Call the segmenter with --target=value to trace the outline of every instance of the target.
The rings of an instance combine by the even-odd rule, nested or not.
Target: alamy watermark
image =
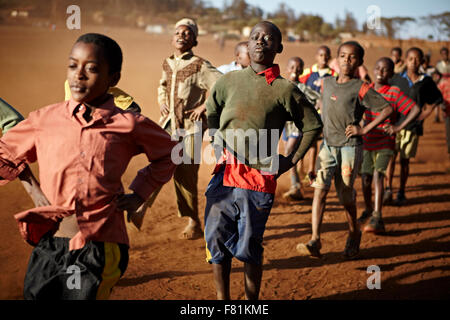
[[[71,15],[66,19],[66,25],[69,30],[80,29],[81,29],[81,10],[79,6],[77,5],[71,5],[67,7],[66,12],[66,13]]]
[[[369,265],[367,269],[367,274],[371,274],[368,278],[366,283],[369,290],[377,289],[381,289],[381,271],[379,266],[375,265]]]
[[[66,285],[69,290],[80,289],[81,289],[81,272],[80,267],[79,267],[75,265],[71,265],[67,268],[66,273],[71,275],[67,278]]]
[[[172,140],[180,142],[172,149],[171,158],[172,162],[177,165],[182,164],[202,164],[200,163],[212,164],[217,163],[221,157],[224,148],[234,153],[235,158],[225,158],[227,164],[231,163],[236,160],[247,165],[256,165],[263,174],[272,174],[277,172],[279,168],[278,142],[280,137],[280,131],[277,129],[249,129],[245,130],[241,129],[228,129],[221,131],[214,129],[210,129],[208,134],[203,135],[202,126],[202,121],[196,121],[192,130],[177,129],[174,135],[172,135]],[[213,143],[209,144],[202,150],[202,141],[210,141],[210,137],[213,137]]]
[[[375,5],[371,5],[367,7],[366,11],[367,17],[366,21],[366,25],[369,30],[381,29],[381,9],[379,6]]]

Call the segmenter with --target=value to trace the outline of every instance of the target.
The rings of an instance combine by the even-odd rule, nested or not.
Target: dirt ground
[[[345,245],[347,225],[343,209],[338,203],[334,189],[330,193],[323,225],[323,259],[298,256],[294,248],[299,241],[308,241],[310,234],[312,188],[305,187],[304,192],[308,199],[297,203],[286,202],[280,196],[289,186],[288,175],[280,177],[276,201],[267,225],[264,241],[265,252],[264,269],[260,298],[269,300],[312,299],[437,299],[450,297],[450,163],[445,146],[445,132],[443,123],[434,123],[431,116],[425,123],[425,135],[421,140],[417,157],[411,162],[411,173],[407,189],[408,205],[401,207],[387,206],[383,211],[387,231],[385,235],[363,235],[360,259],[353,261],[344,260],[341,254]],[[143,114],[154,120],[158,119],[156,93],[163,59],[172,53],[169,36],[149,35],[140,30],[84,28],[80,31],[57,30],[53,31],[38,28],[0,27],[0,64],[1,68],[0,89],[1,96],[26,116],[33,110],[64,99],[63,87],[68,54],[75,39],[82,33],[93,31],[105,33],[117,40],[124,52],[124,65],[119,87],[130,93],[143,109]],[[146,218],[141,233],[129,226],[131,246],[129,268],[112,293],[112,299],[215,299],[211,268],[205,261],[205,244],[203,240],[185,241],[176,237],[187,222],[176,216],[175,197],[172,182],[168,182]],[[20,237],[13,214],[31,207],[32,203],[18,181],[14,181],[0,189],[0,299],[22,299],[23,281],[31,248]],[[234,42],[228,42],[222,51],[211,37],[201,37],[195,52],[217,66],[231,61]],[[285,51],[275,59],[283,72],[288,58],[297,55],[303,58],[307,66],[313,63],[317,45],[285,43]],[[243,263],[234,260],[231,278],[232,299],[243,299]],[[377,264],[381,271],[381,290],[369,290],[365,284],[368,278],[367,267]],[[146,158],[140,155],[131,162],[123,179],[125,187],[129,185],[138,169],[146,165]],[[367,51],[366,64],[370,71],[378,57],[389,54],[389,48],[376,47]],[[204,164],[200,168],[199,191],[203,196],[213,166]],[[363,209],[361,185],[359,178],[355,186],[358,193],[358,215]],[[202,219],[206,199],[200,195],[200,210]],[[437,52],[433,52],[432,63],[438,58]],[[32,165],[34,172],[38,170],[37,165]],[[337,46],[331,46],[334,54]],[[398,187],[398,176],[394,183]]]

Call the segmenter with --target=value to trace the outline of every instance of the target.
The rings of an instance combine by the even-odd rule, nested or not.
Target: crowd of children
[[[448,151],[450,156],[450,61],[447,47],[440,51],[442,59],[432,68],[420,48],[409,48],[403,61],[401,47],[393,48],[390,57],[381,57],[374,66],[373,81],[364,65],[364,49],[357,41],[341,43],[333,62],[331,50],[324,44],[317,49],[316,64],[306,69],[302,57],[294,56],[288,60],[285,79],[280,74],[280,68],[273,60],[283,51],[282,34],[274,23],[263,21],[253,26],[248,41],[237,43],[234,62],[217,68],[191,51],[197,45],[198,27],[194,20],[185,18],[176,23],[172,43],[174,53],[163,61],[158,100],[161,118],[158,124],[140,114],[141,109],[132,97],[117,87],[121,75],[122,51],[114,40],[99,34],[86,34],[78,38],[69,55],[65,101],[34,111],[25,119],[11,106],[0,98],[0,124],[3,135],[0,141],[0,184],[20,178],[37,207],[15,215],[21,234],[34,248],[31,255],[24,286],[24,298],[29,299],[107,299],[113,287],[127,267],[129,244],[123,213],[140,230],[146,210],[152,205],[162,186],[173,177],[179,217],[188,217],[188,224],[179,236],[183,239],[205,238],[207,262],[211,264],[218,299],[230,299],[230,275],[232,258],[244,262],[245,295],[247,299],[258,299],[262,276],[264,230],[274,201],[278,178],[285,172],[290,172],[291,186],[283,197],[294,200],[303,200],[297,163],[302,159],[310,185],[314,190],[312,205],[312,233],[310,242],[297,244],[298,254],[321,257],[320,231],[328,194],[333,180],[348,221],[348,236],[342,255],[352,260],[359,255],[362,232],[383,233],[382,206],[388,204],[404,205],[408,202],[405,193],[410,161],[416,154],[425,119],[435,110],[442,109],[445,115]],[[197,187],[199,164],[194,161],[197,146],[194,137],[199,122],[201,135],[208,129],[217,160],[212,179],[207,186],[203,233],[199,216]],[[125,194],[121,177],[132,157],[144,152],[151,164],[139,171],[130,188],[134,193]],[[81,268],[82,290],[67,290],[65,270],[74,263]],[[365,208],[358,219],[354,181],[361,174]],[[393,202],[393,173],[397,154],[400,154],[400,186]],[[177,143],[183,144],[183,163],[176,165],[171,157]],[[26,164],[38,161],[39,167],[39,183]],[[280,156],[276,151],[281,132],[286,154]],[[252,147],[270,152],[252,154]],[[256,141],[244,135],[250,131],[255,133]],[[276,140],[275,146],[271,135],[274,131]],[[375,191],[372,202],[372,183]]]

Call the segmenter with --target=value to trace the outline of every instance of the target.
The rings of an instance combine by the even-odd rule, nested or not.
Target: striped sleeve
[[[397,112],[402,114],[406,116],[410,111],[415,104],[416,104],[415,101],[410,98],[396,87],[391,87],[390,91],[395,93],[396,98],[395,99],[395,104],[393,104],[394,110]]]

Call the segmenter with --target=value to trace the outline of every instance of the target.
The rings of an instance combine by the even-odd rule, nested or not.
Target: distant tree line
[[[278,25],[285,35],[290,29],[297,34],[310,40],[332,39],[342,32],[375,34],[394,39],[399,35],[399,31],[411,22],[428,25],[432,27],[437,35],[436,41],[450,37],[450,11],[435,15],[430,15],[416,18],[410,17],[381,17],[380,21],[382,28],[373,30],[369,29],[366,24],[360,26],[352,13],[347,10],[342,18],[338,16],[333,23],[326,22],[320,14],[308,14],[304,13],[296,14],[293,8],[282,2],[274,12],[265,12],[262,8],[250,4],[243,0],[226,0],[220,9],[207,0],[51,0],[47,1],[25,0],[0,0],[0,10],[11,8],[32,6],[36,7],[33,14],[52,20],[57,23],[64,19],[67,6],[74,4],[80,5],[83,21],[94,22],[94,14],[100,12],[104,17],[103,24],[120,24],[135,26],[139,19],[143,24],[173,23],[181,17],[188,16],[196,19],[203,28],[215,31],[233,28],[239,30],[246,26],[252,26],[262,19],[269,19]],[[432,34],[428,38],[433,39]]]

